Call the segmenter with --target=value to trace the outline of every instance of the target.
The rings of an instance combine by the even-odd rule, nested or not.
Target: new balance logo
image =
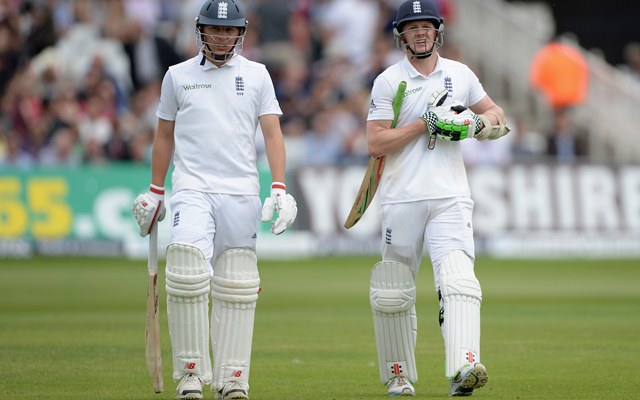
[[[390,245],[391,244],[392,234],[392,229],[390,228],[386,228],[385,239],[385,243]]]
[[[195,369],[196,365],[196,363],[192,362],[188,363],[185,364],[185,369],[190,370],[191,370]]]

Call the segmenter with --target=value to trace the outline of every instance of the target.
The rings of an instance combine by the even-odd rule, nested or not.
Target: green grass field
[[[498,399],[640,399],[640,260],[526,261],[479,259],[475,266],[485,294],[482,311],[482,359],[489,371],[489,383],[471,398]],[[170,367],[170,344],[166,322],[164,288],[161,293],[162,329],[165,393],[153,395],[144,357],[144,335],[146,292],[146,262],[117,259],[94,259],[38,258],[31,260],[0,260],[0,399],[173,399],[174,391]],[[385,399],[386,391],[378,381],[372,319],[368,301],[368,273],[376,258],[327,258],[321,259],[259,263],[263,290],[258,304],[253,349],[250,396],[254,400],[281,399]],[[419,398],[447,398],[448,385],[444,377],[443,344],[437,321],[438,308],[429,264],[424,263],[418,278],[418,311],[419,324],[417,356],[420,379],[415,386]],[[212,399],[214,394],[206,391],[205,398]]]

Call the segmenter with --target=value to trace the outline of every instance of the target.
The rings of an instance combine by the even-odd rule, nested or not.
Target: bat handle
[[[157,272],[158,268],[158,222],[156,221],[153,225],[149,237],[149,244],[148,265],[148,269],[152,270]]]

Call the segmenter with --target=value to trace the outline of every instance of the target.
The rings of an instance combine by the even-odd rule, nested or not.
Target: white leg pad
[[[217,259],[215,264],[212,285],[212,307],[211,336],[213,348],[214,362],[212,390],[217,391],[221,390],[225,383],[231,381],[239,382],[248,390],[249,373],[255,310],[258,297],[260,279],[258,273],[256,252],[246,248],[235,248],[224,251]]]
[[[416,291],[414,278],[409,266],[399,262],[381,261],[374,266],[371,273],[370,292],[370,302],[374,318],[374,325],[381,383],[386,383],[395,376],[402,375],[414,383],[418,378],[415,359],[415,347],[417,335],[417,320],[415,310]]]
[[[445,345],[446,369],[446,376],[451,379],[463,364],[472,364],[480,361],[480,307],[482,299],[481,287],[474,273],[473,261],[462,250],[457,250],[448,255],[443,261],[440,271],[440,290],[443,322],[441,326]]]
[[[209,324],[208,313],[210,285],[210,275],[209,268],[201,251],[197,248],[192,246],[179,244],[172,244],[167,248],[166,270],[167,313],[172,345],[173,359],[173,378],[178,381],[185,375],[191,373],[198,375],[203,382],[208,383],[212,381],[211,362],[209,352]]]

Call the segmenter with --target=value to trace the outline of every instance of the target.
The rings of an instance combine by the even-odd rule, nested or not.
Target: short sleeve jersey
[[[385,155],[385,167],[382,176],[378,195],[382,204],[387,204],[470,195],[466,174],[459,142],[449,142],[438,138],[434,150],[428,150],[429,134],[421,135],[395,153]],[[457,100],[468,106],[473,105],[485,97],[486,93],[475,74],[462,63],[439,56],[435,70],[428,76],[423,76],[414,68],[406,57],[388,68],[377,77],[372,88],[369,110],[368,120],[393,120],[392,100],[402,80],[408,83],[396,126],[401,127],[416,121],[426,110],[431,96],[434,91],[445,89],[449,92],[445,105]]]
[[[172,184],[172,192],[189,189],[205,192],[241,195],[259,195],[259,181],[257,168],[255,139],[260,116],[271,114],[282,115],[270,76],[265,66],[237,55],[219,68],[200,55],[170,67],[163,80],[159,105],[156,114],[161,119],[175,121]]]

